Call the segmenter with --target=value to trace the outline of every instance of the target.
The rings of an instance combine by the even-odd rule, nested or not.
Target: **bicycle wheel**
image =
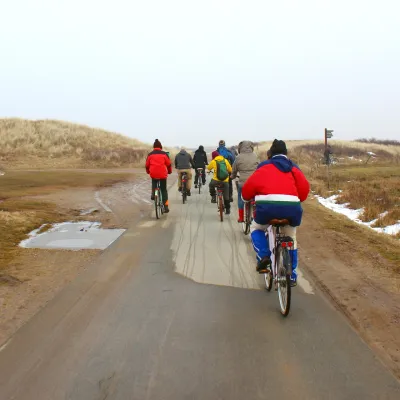
[[[250,231],[251,220],[251,216],[252,208],[250,204],[245,203],[244,214],[244,221],[242,224],[242,229],[245,235],[248,235]]]
[[[289,249],[285,248],[279,247],[278,254],[277,275],[278,291],[278,295],[280,306],[280,310],[282,315],[286,317],[289,314],[291,302],[291,294],[290,273],[288,272],[291,268],[291,266],[286,264],[290,261]]]
[[[222,197],[219,193],[218,198],[218,208],[220,216],[220,220],[222,223],[223,219],[223,210],[224,212],[223,199]]]
[[[199,195],[201,192],[201,188],[200,177],[199,179],[198,185]]]
[[[185,203],[187,198],[186,187],[186,182],[183,182],[182,185],[182,199],[184,205]]]
[[[157,190],[156,189],[154,198],[155,208],[156,218],[159,219],[160,219],[161,215],[160,201],[159,196],[159,191]]]

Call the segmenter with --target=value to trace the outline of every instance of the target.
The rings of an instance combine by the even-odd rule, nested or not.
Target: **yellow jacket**
[[[212,171],[210,170],[214,170],[213,179],[217,181],[221,181],[217,178],[217,165],[216,161],[225,161],[229,175],[231,174],[232,172],[232,168],[228,160],[227,160],[222,156],[220,155],[213,159],[207,167],[207,170]],[[229,176],[228,177],[228,178],[223,181],[225,182],[229,182]]]

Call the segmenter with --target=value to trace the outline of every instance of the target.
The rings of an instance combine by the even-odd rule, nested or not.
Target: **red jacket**
[[[310,187],[309,183],[298,166],[284,156],[279,155],[272,158],[271,160],[265,161],[259,165],[257,169],[246,181],[242,189],[242,196],[244,200],[250,200],[255,198],[256,202],[265,203],[273,203],[302,202],[306,200],[309,193]]]
[[[166,152],[163,151],[159,148],[155,148],[152,152],[148,154],[146,162],[146,172],[150,175],[152,179],[167,179],[168,174],[172,174],[172,169],[171,162]]]

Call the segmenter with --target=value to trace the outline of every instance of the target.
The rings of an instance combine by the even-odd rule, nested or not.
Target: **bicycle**
[[[244,201],[244,219],[242,223],[242,228],[244,235],[248,235],[250,231],[250,227],[253,220],[253,211],[255,203],[253,199],[252,201]]]
[[[199,194],[201,193],[201,189],[203,177],[204,169],[202,168],[197,168],[198,180],[198,186]]]
[[[186,172],[182,172],[181,180],[181,184],[182,200],[182,201],[184,205],[187,199],[187,174]]]
[[[292,238],[283,234],[280,229],[289,224],[288,219],[274,219],[269,222],[268,235],[274,235],[274,247],[271,256],[271,261],[272,267],[264,275],[266,290],[271,291],[273,283],[278,294],[281,314],[286,317],[289,313],[291,304],[291,281],[290,279],[292,271],[292,259],[289,251],[294,249],[294,242]],[[275,227],[276,233],[272,232]]]
[[[224,183],[220,183],[216,185],[217,197],[216,201],[217,199],[216,205],[217,203],[217,209],[219,213],[221,223],[223,220],[223,216],[225,207],[224,204]]]
[[[160,219],[161,215],[164,214],[164,204],[162,196],[162,192],[160,186],[160,180],[157,180],[156,183],[156,187],[154,193],[154,199],[156,218],[159,219]]]

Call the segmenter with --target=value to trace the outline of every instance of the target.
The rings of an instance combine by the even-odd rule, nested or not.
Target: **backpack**
[[[216,160],[215,159],[217,167],[216,169],[216,173],[218,180],[223,181],[225,181],[229,176],[229,175],[226,164],[225,159],[221,160],[218,161]]]

